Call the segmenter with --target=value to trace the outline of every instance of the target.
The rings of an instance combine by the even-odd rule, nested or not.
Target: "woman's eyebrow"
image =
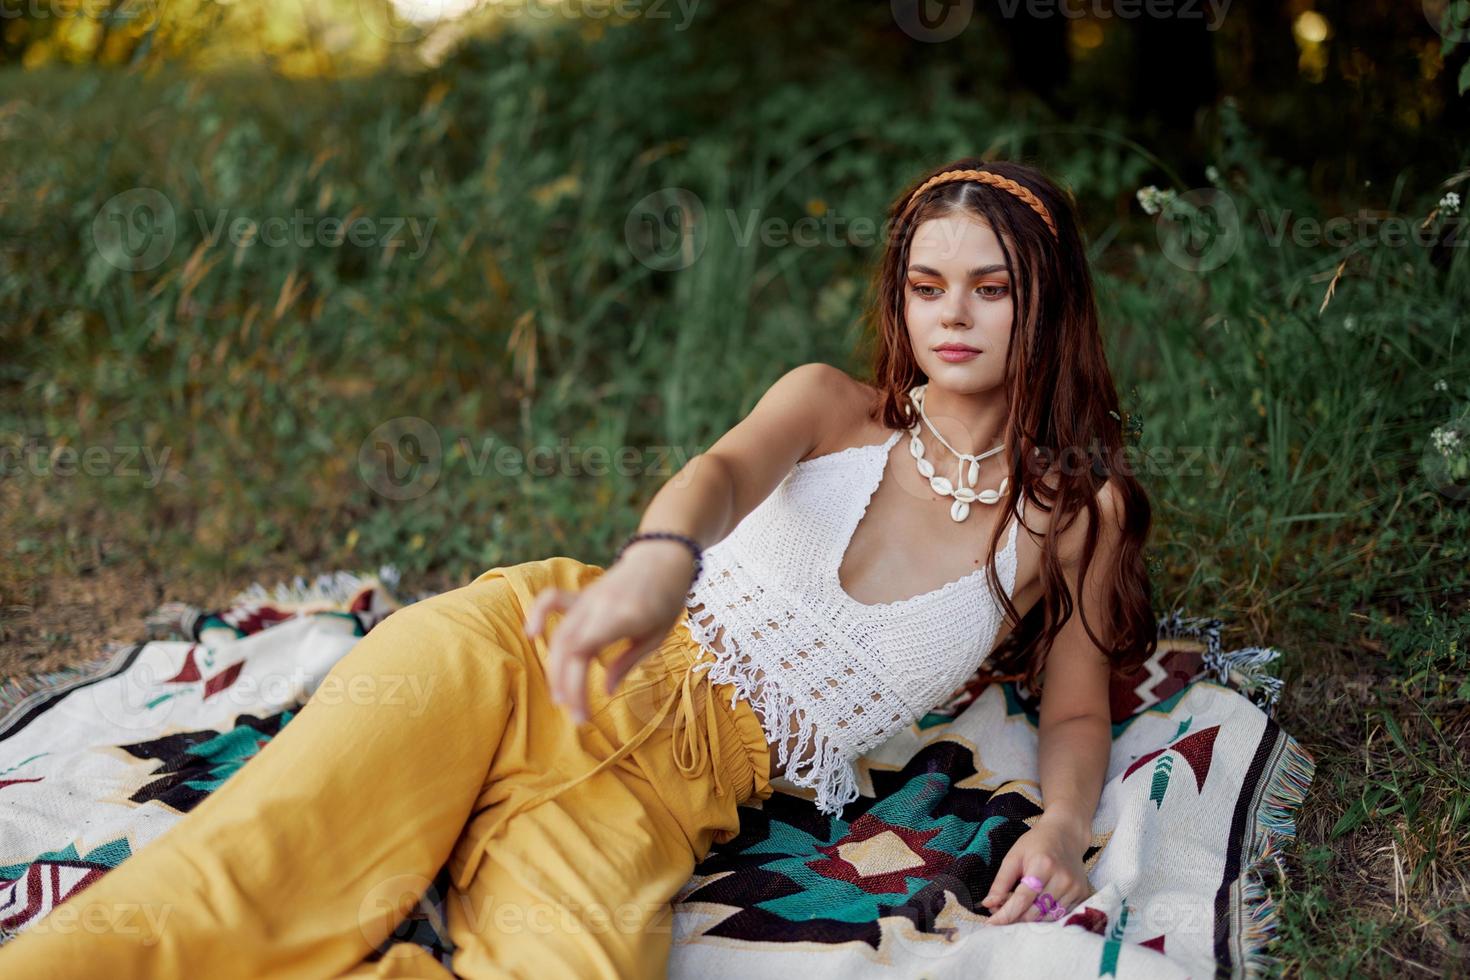
[[[968,279],[993,273],[1006,271],[1004,264],[990,264],[970,269],[967,274]],[[919,264],[914,264],[909,267],[910,272],[943,277],[942,273],[935,269]]]

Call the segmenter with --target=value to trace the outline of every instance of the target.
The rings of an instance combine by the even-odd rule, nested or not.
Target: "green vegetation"
[[[812,71],[747,85],[737,64],[614,29],[591,45],[570,31],[475,41],[423,74],[296,82],[243,70],[206,76],[168,67],[146,74],[59,65],[6,72],[0,117],[0,451],[5,452],[2,606],[44,602],[48,582],[97,560],[161,573],[175,598],[205,572],[243,584],[267,567],[302,571],[396,563],[409,585],[452,586],[491,566],[559,554],[606,562],[659,484],[742,416],[783,369],[813,359],[862,370],[852,358],[885,204],[923,166],[977,150],[1039,163],[1072,188],[1087,223],[1113,361],[1157,518],[1152,549],[1160,606],[1222,617],[1234,641],[1284,649],[1281,721],[1318,759],[1317,778],[1298,822],[1297,875],[1279,885],[1281,957],[1303,975],[1455,972],[1470,941],[1470,673],[1470,479],[1467,239],[1445,191],[1466,192],[1465,173],[1412,173],[1323,195],[1304,171],[1273,159],[1228,100],[1207,121],[1210,173],[1177,172],[1168,149],[1126,139],[1127,119],[1103,109],[1071,124],[956,91],[955,74],[936,67],[889,86],[860,71]],[[704,215],[677,245],[703,251],[682,269],[663,245],[694,200]],[[370,219],[372,234],[332,245],[323,217]],[[162,258],[109,245],[121,233],[174,238]],[[762,241],[759,222],[805,220],[806,239]],[[266,222],[299,214],[308,230],[270,244]],[[1177,195],[1152,217],[1134,196],[1146,184]],[[1354,222],[1346,237],[1316,236],[1311,225],[1339,215]],[[1212,251],[1180,250],[1200,223],[1213,223]],[[66,447],[83,455],[72,476],[56,468]],[[1213,193],[1237,214],[1192,210]],[[119,230],[112,216],[163,224]]]

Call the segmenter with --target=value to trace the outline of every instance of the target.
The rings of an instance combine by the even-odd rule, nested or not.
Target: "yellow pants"
[[[607,696],[603,665],[623,644],[603,650],[588,668],[590,718],[579,726],[551,699],[544,659],[560,613],[534,642],[522,630],[531,599],[544,586],[584,589],[603,569],[568,558],[552,558],[488,570],[466,586],[410,604],[381,621],[338,662],[298,715],[236,773],[157,839],[0,948],[0,978],[207,978],[447,977],[445,970],[417,945],[396,942],[380,960],[365,959],[406,916],[446,860],[453,882],[445,901],[456,977],[652,977],[665,975],[672,937],[672,898],[710,848],[739,832],[738,803],[770,797],[768,743],[750,704],[690,667],[709,658],[680,625]]]

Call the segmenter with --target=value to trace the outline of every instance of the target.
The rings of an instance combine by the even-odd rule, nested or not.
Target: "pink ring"
[[[1044,889],[1044,881],[1033,875],[1027,875],[1020,878],[1020,883],[1039,893]]]
[[[1050,921],[1055,921],[1060,919],[1068,913],[1067,909],[1061,905],[1057,905],[1050,912],[1042,917]]]

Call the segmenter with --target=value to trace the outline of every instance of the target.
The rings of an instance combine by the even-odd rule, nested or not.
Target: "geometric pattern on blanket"
[[[780,971],[835,978],[901,972],[936,977],[1019,970],[1022,974],[1094,976],[1255,976],[1271,971],[1275,912],[1270,893],[1314,767],[1310,756],[1269,717],[1281,685],[1265,668],[1279,655],[1271,649],[1220,650],[1220,622],[1172,615],[1159,622],[1160,647],[1148,665],[1111,685],[1113,752],[1084,865],[1098,891],[1062,921],[987,928],[983,898],[1006,851],[1042,812],[1035,763],[1037,700],[1013,678],[976,674],[944,703],[858,761],[860,797],[834,817],[817,811],[810,793],[777,778],[771,798],[742,808],[739,836],[711,851],[676,898],[670,976],[731,976]],[[148,619],[152,632],[183,639],[151,640],[116,651],[99,662],[0,685],[0,803],[27,799],[0,817],[0,944],[139,850],[221,784],[290,721],[335,660],[395,607],[396,572],[387,565],[374,576],[338,572],[267,589],[253,585],[223,610],[206,612],[171,602]],[[449,878],[442,867],[417,907],[368,959],[377,959],[395,942],[416,942],[447,967],[453,951],[444,927]],[[301,682],[291,690],[247,689],[253,677],[279,675],[288,662]]]
[[[982,900],[1006,851],[1041,813],[1035,759],[1039,704],[1013,681],[967,693],[858,761],[860,797],[835,818],[818,812],[808,794],[777,780],[778,793],[742,813],[741,835],[712,851],[677,898],[671,975],[725,976],[787,972],[813,978],[878,976],[905,962],[928,978],[1018,973],[1023,976],[1264,976],[1278,965],[1268,950],[1275,923],[1269,887],[1284,870],[1280,851],[1294,834],[1294,817],[1312,776],[1313,760],[1250,697],[1206,674],[1204,664],[1244,681],[1248,666],[1265,662],[1258,650],[1231,657],[1217,650],[1218,623],[1173,617],[1161,624],[1163,658],[1191,649],[1201,668],[1196,676],[1158,685],[1161,696],[1113,725],[1113,750],[1084,865],[1098,890],[1062,921],[990,928]],[[1258,679],[1243,685],[1273,703],[1280,687]]]

